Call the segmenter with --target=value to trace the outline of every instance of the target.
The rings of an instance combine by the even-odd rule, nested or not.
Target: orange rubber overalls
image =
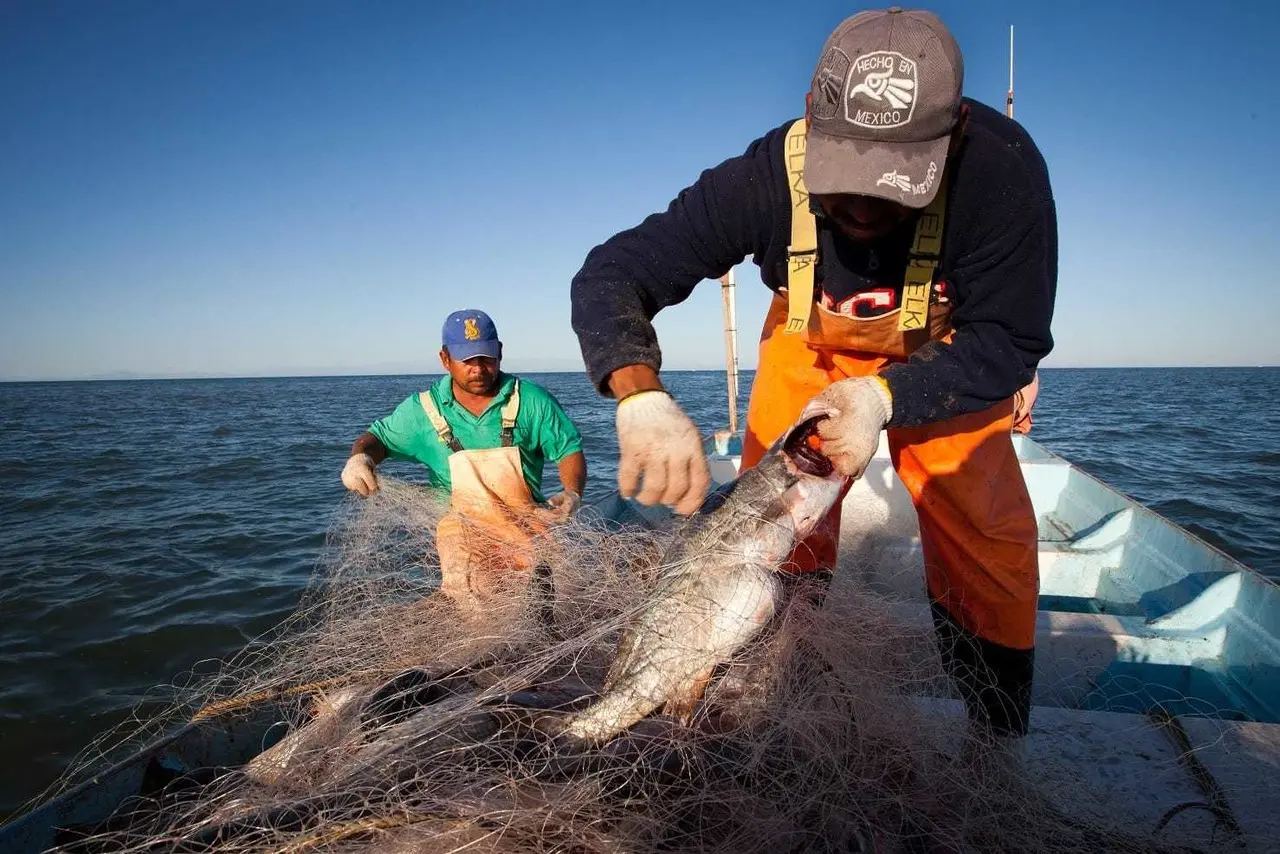
[[[513,446],[514,430],[520,406],[520,385],[517,379],[510,398],[501,411],[502,425],[501,444],[499,448],[464,450],[427,392],[419,393],[419,401],[442,443],[453,452],[448,456],[451,480],[451,509],[437,522],[436,539],[441,571],[441,592],[463,606],[474,607],[507,586],[527,584],[536,562],[535,540],[550,528],[549,518],[535,501],[523,473],[519,449]]]
[[[1037,522],[1011,439],[1014,401],[1010,398],[987,409],[922,426],[887,429],[891,459],[917,510],[927,586],[945,662],[964,696],[971,715],[1001,734],[1024,734],[1029,710],[1038,590]],[[869,319],[837,315],[812,300],[817,227],[803,183],[804,120],[787,133],[787,164],[792,194],[792,238],[789,254],[787,297],[775,296],[763,324],[757,370],[749,402],[741,466],[755,466],[769,446],[796,420],[806,403],[831,383],[850,377],[873,375],[890,363],[901,362],[928,340],[951,340],[950,302],[938,302],[934,274],[941,244],[946,182],[918,220],[900,309]],[[841,506],[838,502],[822,525],[791,554],[790,568],[798,572],[835,569]]]

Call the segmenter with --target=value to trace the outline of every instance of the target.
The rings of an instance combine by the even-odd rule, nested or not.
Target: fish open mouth
[[[808,475],[826,478],[834,472],[833,464],[819,449],[819,440],[817,432],[818,423],[829,416],[820,414],[807,419],[794,427],[784,441],[782,451],[798,469]]]

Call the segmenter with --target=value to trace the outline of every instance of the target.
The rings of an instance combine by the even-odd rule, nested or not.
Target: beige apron
[[[419,402],[440,439],[452,451],[448,457],[452,484],[450,510],[438,521],[436,535],[442,578],[440,591],[462,605],[477,605],[479,599],[527,584],[535,562],[534,541],[550,527],[548,517],[541,512],[524,477],[519,451],[512,441],[520,404],[520,385],[517,379],[510,400],[502,407],[502,444],[499,448],[464,450],[427,391],[419,393]]]

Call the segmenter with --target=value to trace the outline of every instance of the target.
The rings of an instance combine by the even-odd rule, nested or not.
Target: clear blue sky
[[[152,375],[434,371],[441,319],[451,309],[474,305],[494,314],[513,370],[582,369],[569,321],[568,282],[590,247],[665,205],[702,170],[740,152],[757,135],[798,113],[824,38],[844,17],[866,7],[836,2],[432,2],[9,0],[0,5],[0,378],[62,378],[125,372]],[[930,5],[951,26],[966,56],[966,94],[1000,108],[1006,90],[1008,25],[1016,25],[1016,111],[1047,157],[1059,205],[1061,256],[1055,351],[1046,365],[1277,364],[1280,340],[1272,319],[1279,204],[1280,4],[1143,2],[1067,3],[969,2]],[[669,368],[723,365],[718,287],[708,282],[657,321]],[[766,295],[753,265],[739,266],[742,364],[750,368]]]

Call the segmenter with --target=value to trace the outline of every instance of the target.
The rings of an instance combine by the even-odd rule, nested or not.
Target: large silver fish
[[[728,659],[761,631],[775,613],[781,591],[780,566],[800,540],[809,535],[838,499],[846,481],[813,446],[813,437],[819,416],[797,424],[779,439],[756,466],[743,472],[735,481],[710,494],[698,512],[682,523],[663,559],[663,574],[644,609],[624,633],[617,656],[607,676],[602,696],[587,708],[570,716],[559,730],[565,735],[595,743],[609,739],[661,707],[673,714],[688,715],[700,699],[715,667]]]

